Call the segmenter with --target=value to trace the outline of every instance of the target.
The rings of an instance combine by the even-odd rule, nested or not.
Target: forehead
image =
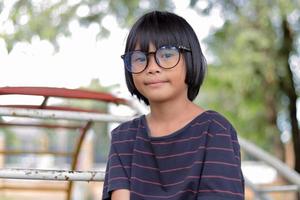
[[[148,45],[142,46],[141,47],[140,43],[137,43],[135,46],[134,50],[139,50],[147,52],[147,51],[151,52],[149,51],[154,51],[159,48],[159,46],[155,46],[151,41]]]
[[[162,46],[170,45],[175,46],[182,45],[182,42],[178,34],[175,33],[168,30],[168,31],[159,30],[154,27],[153,28],[143,29],[138,29],[136,30],[134,35],[130,38],[128,42],[127,51],[140,50],[145,51],[149,51],[149,49],[157,49],[161,47]]]

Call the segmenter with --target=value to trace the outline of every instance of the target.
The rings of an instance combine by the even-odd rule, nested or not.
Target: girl
[[[103,199],[123,200],[157,200],[161,199],[184,200],[229,200],[233,199],[240,200],[244,199],[244,184],[240,162],[240,150],[235,130],[225,118],[215,111],[205,110],[192,102],[197,95],[205,75],[206,65],[197,36],[185,19],[172,13],[155,11],[144,15],[134,24],[128,36],[124,55],[121,56],[124,61],[126,81],[129,91],[138,98],[150,106],[150,113],[139,117],[120,125],[112,131],[111,147],[107,165],[103,193]]]

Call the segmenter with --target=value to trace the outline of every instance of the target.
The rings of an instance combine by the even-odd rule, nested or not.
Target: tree
[[[225,87],[226,92],[221,91],[221,97],[216,103],[225,102],[225,109],[232,110],[236,110],[233,114],[232,118],[236,120],[236,116],[241,117],[243,121],[249,124],[239,123],[236,125],[249,137],[253,132],[257,132],[265,137],[276,143],[277,149],[282,148],[279,138],[279,133],[284,129],[291,132],[294,146],[295,162],[295,170],[300,173],[300,144],[299,123],[297,119],[297,101],[299,93],[299,74],[296,68],[295,59],[299,59],[299,47],[297,50],[297,43],[300,33],[299,25],[300,19],[300,6],[298,1],[288,0],[289,1],[277,0],[262,1],[256,0],[246,0],[222,1],[208,0],[206,6],[200,8],[196,2],[204,2],[195,0],[190,4],[201,13],[208,13],[213,9],[220,9],[224,18],[224,26],[214,32],[207,42],[214,58],[214,63],[211,69],[213,75],[210,82],[217,81],[221,88]],[[226,104],[229,99],[233,100]],[[224,95],[231,96],[228,98]],[[262,127],[266,127],[265,131]]]
[[[138,1],[140,0],[120,0],[116,1],[112,0],[45,0],[41,1],[23,0],[0,0],[0,13],[2,13],[3,17],[6,17],[0,26],[5,27],[0,34],[0,38],[2,38],[6,41],[7,48],[10,52],[16,42],[25,41],[30,42],[33,37],[37,36],[43,39],[51,41],[58,50],[59,47],[57,41],[58,37],[62,35],[70,35],[69,24],[73,21],[79,21],[82,26],[87,26],[93,23],[99,25],[99,37],[109,35],[109,27],[103,26],[102,21],[106,15],[112,15],[116,17],[121,27],[125,27],[132,23],[139,16],[146,11],[154,9],[170,9],[174,5],[168,0]]]

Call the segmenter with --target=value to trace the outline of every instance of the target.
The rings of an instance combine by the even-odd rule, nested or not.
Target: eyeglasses
[[[129,52],[128,52],[120,57],[124,60],[124,63],[126,70],[132,73],[137,74],[142,72],[147,68],[149,60],[149,55],[153,53],[156,62],[159,67],[166,69],[170,69],[174,67],[179,63],[180,59],[180,52],[190,52],[192,51],[188,48],[183,46],[162,46],[155,51],[153,52],[143,52],[138,50]]]

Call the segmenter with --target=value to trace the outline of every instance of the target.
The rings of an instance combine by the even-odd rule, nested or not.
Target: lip
[[[169,81],[159,80],[151,80],[149,81],[145,81],[145,85],[149,86],[160,85]]]

